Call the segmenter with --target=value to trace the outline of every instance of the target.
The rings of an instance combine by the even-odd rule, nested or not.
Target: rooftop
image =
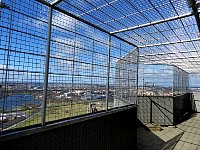
[[[143,127],[138,127],[137,130],[137,146],[138,150],[148,150],[146,149],[153,150],[165,150],[163,149],[172,150],[194,150],[199,149],[200,145],[200,114],[196,113],[191,116],[181,123],[175,126],[162,127],[162,131],[149,131],[147,130]]]

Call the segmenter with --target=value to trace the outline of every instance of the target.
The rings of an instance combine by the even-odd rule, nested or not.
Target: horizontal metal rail
[[[200,40],[200,38],[197,38],[193,39],[186,40],[171,42],[161,43],[148,45],[140,46],[138,47],[141,48],[149,47],[158,46],[165,45],[174,44],[187,42],[198,41]]]
[[[122,29],[117,31],[109,32],[113,35],[117,33],[120,33],[128,31],[137,29],[146,27],[162,23],[171,21],[183,18],[189,17],[200,13],[199,10],[198,12],[186,13],[182,15],[172,17],[161,20],[156,21],[140,25],[128,28]]]
[[[28,135],[38,133],[49,130],[61,127],[68,125],[77,123],[85,121],[92,119],[109,115],[119,112],[131,109],[136,109],[136,105],[132,104],[126,106],[114,109],[109,110],[108,112],[104,111],[96,113],[83,116],[76,117],[72,119],[62,121],[58,121],[54,123],[48,124],[46,126],[42,127],[41,126],[39,127],[32,128],[25,130],[18,131],[0,135],[0,142],[9,140],[17,138]]]

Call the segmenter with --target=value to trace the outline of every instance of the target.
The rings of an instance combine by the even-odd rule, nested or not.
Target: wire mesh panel
[[[188,88],[189,84],[189,80],[188,73],[181,69],[171,65],[161,64],[139,64],[139,74],[138,83],[139,81],[138,90],[138,95],[145,96],[174,96],[180,94],[187,93],[189,89]]]
[[[200,79],[199,81],[200,77],[200,74],[198,73],[191,73],[193,74],[189,74],[189,86],[191,91],[194,92],[199,92],[200,86]]]
[[[108,43],[108,35],[99,31],[64,14],[57,11],[53,11],[51,44],[50,57],[50,64],[48,88],[48,97],[47,114],[46,121],[50,121],[77,116],[84,114],[105,110],[106,103],[107,63],[107,55],[108,51],[107,47]]]
[[[0,116],[0,131],[8,130],[42,123],[65,119],[98,112],[135,103],[137,95],[169,96],[173,96],[188,92],[189,81],[188,72],[199,72],[200,65],[199,49],[200,43],[198,34],[197,13],[187,3],[185,0],[167,0],[163,1],[159,0],[128,0],[124,1],[112,0],[91,1],[47,0],[0,0]],[[138,50],[134,44],[140,46],[140,57],[141,64],[138,66]],[[192,76],[192,79],[197,79],[197,75]],[[163,64],[173,64],[174,66]]]
[[[173,73],[172,66],[159,64],[140,64],[139,67],[139,87],[138,94],[142,96],[169,96],[174,94],[172,94],[173,88]]]
[[[115,0],[87,1],[78,0],[76,1],[63,0],[59,1],[54,1],[54,7],[55,7],[64,11],[66,10],[70,13],[95,25],[103,29],[136,45],[140,47],[140,54],[144,59],[145,62],[151,64],[159,63],[164,64],[172,64],[188,72],[194,73],[200,71],[199,66],[200,62],[199,51],[199,33],[200,27],[198,23],[199,21],[199,1],[175,0],[127,0],[123,1]],[[53,2],[50,0],[46,0],[46,2]]]
[[[183,70],[179,68],[178,68],[175,66],[173,66],[173,95],[177,95],[185,93],[189,91],[189,74]]]
[[[57,10],[33,0],[25,0],[13,1],[2,1],[5,6],[1,5],[0,20],[0,115],[1,131],[24,127],[39,124],[45,125],[46,122],[56,121],[63,119],[69,119],[79,116],[98,112],[135,103],[137,92],[137,70],[138,50],[133,46],[113,37],[105,32],[69,16]]]
[[[44,71],[45,51],[47,27],[47,21],[46,21],[48,14],[48,8],[45,6],[32,0],[28,1],[24,0],[20,1],[16,1],[5,1],[6,7],[0,9],[0,77],[0,116],[1,126],[0,130],[5,130],[22,127],[28,126],[39,123],[41,119],[40,109],[42,98],[44,76],[43,78]]]
[[[118,107],[127,105],[134,104],[136,103],[137,87],[137,67],[138,51],[134,47],[119,41],[117,39],[113,38],[112,37],[111,45],[111,49],[110,58],[111,66],[110,71],[111,69],[110,78],[110,93],[112,97],[109,98],[114,98],[114,106],[112,107]]]

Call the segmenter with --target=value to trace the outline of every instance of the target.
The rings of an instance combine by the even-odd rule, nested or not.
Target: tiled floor
[[[161,131],[148,131],[146,130],[142,127],[138,127],[137,132],[137,149],[140,150],[200,150],[200,114],[193,114],[189,119],[179,124],[175,127],[176,126],[161,127],[164,129]]]

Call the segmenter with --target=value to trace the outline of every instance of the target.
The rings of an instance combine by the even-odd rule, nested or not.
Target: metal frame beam
[[[196,1],[197,0],[187,0],[191,2],[189,2],[190,4],[191,9],[192,8],[194,14],[195,12],[195,17],[197,24],[199,32],[200,34],[200,22],[199,13],[197,13],[198,11],[198,7]]]
[[[136,81],[137,79],[136,83],[136,87],[137,85],[136,90],[137,94],[136,97],[137,95],[136,100],[136,105],[138,105],[138,101],[139,87],[139,62],[140,62],[139,58],[140,60],[139,56],[140,58],[139,53],[139,48],[135,49],[137,50],[137,65],[136,63],[137,67],[137,68],[136,72],[137,70],[136,75]]]
[[[137,29],[146,27],[158,24],[163,23],[170,21],[171,21],[183,18],[189,17],[200,13],[198,10],[197,12],[187,13],[186,13],[182,15],[177,16],[168,18],[161,20],[155,21],[148,23],[136,26],[123,29],[117,31],[109,32],[113,35],[117,33],[120,33],[128,31]]]
[[[48,2],[44,0],[35,0],[41,3],[50,7],[51,7],[51,4]]]
[[[43,127],[45,125],[46,117],[46,113],[47,99],[48,83],[49,67],[50,53],[50,49],[51,35],[52,19],[52,9],[53,8],[49,7],[48,26],[48,33],[47,40],[46,55],[45,69],[44,84],[43,98],[42,109],[42,114],[41,123]]]
[[[109,108],[108,107],[109,96],[109,92],[110,86],[109,88],[110,82],[109,84],[110,74],[110,58],[111,44],[111,36],[109,33],[108,37],[109,35],[108,40],[108,54],[107,61],[108,59],[107,66],[107,80],[106,95],[106,112],[107,112]]]
[[[200,38],[197,38],[193,39],[185,40],[181,41],[169,42],[163,43],[153,44],[149,45],[139,46],[139,48],[151,47],[155,46],[159,46],[173,44],[182,43],[186,42],[199,41],[200,41]]]
[[[52,2],[51,5],[56,5],[63,1],[64,0],[56,0]]]

